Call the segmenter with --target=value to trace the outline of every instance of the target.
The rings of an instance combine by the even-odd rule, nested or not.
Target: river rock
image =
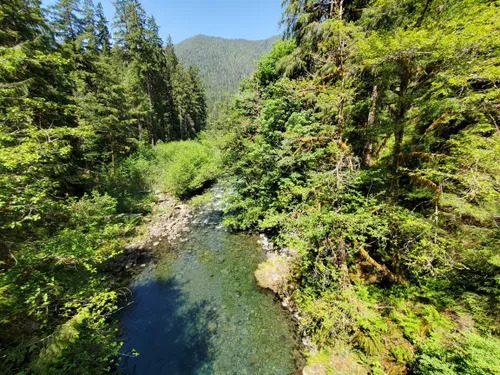
[[[326,363],[319,363],[307,365],[304,369],[288,374],[291,375],[327,375],[327,368],[331,374],[332,373],[338,375],[367,375],[368,371],[365,367],[358,363],[355,356],[350,352],[341,353],[333,354]]]
[[[260,287],[269,289],[276,293],[280,293],[287,281],[291,273],[290,261],[287,258],[276,256],[260,264],[255,272],[255,277]]]
[[[269,252],[273,250],[274,249],[274,245],[264,234],[260,234],[259,240],[257,242],[260,244],[264,251]]]
[[[326,369],[326,365],[324,364],[312,364],[314,365],[309,365],[304,368],[305,369],[299,370],[289,374],[290,375],[327,375]]]
[[[309,365],[305,367],[302,371],[302,374],[305,375],[326,375],[326,365],[324,364],[312,364],[314,365]]]

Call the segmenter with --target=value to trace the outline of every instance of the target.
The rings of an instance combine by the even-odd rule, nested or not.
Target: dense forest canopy
[[[179,58],[184,64],[196,66],[200,69],[200,76],[206,89],[208,111],[212,112],[218,102],[226,100],[237,92],[240,81],[253,73],[257,68],[256,63],[262,56],[270,50],[277,37],[257,41],[238,39],[227,39],[202,35],[197,36],[187,39],[175,45],[175,51]]]
[[[155,142],[191,138],[205,126],[206,109],[202,86],[197,69],[192,67],[186,68],[178,62],[171,43],[165,45],[158,35],[158,29],[153,17],[147,17],[138,1],[120,1],[116,3],[117,10],[114,28],[114,42],[110,41],[110,33],[100,5],[87,1],[82,4],[69,0],[59,2],[48,11],[48,19],[44,17],[37,1],[7,1],[2,4],[2,108],[2,184],[5,188],[2,198],[4,224],[10,229],[41,218],[45,208],[37,205],[48,205],[52,196],[60,196],[61,191],[77,190],[84,185],[90,172],[135,150],[141,142]]]
[[[301,334],[312,339],[309,345],[318,354],[313,361],[322,362],[332,373],[367,374],[500,374],[499,310],[500,294],[500,172],[499,168],[500,152],[500,2],[485,0],[284,0],[283,24],[287,36],[259,61],[256,73],[242,84],[241,91],[216,127],[232,134],[225,147],[233,192],[226,224],[242,229],[254,228],[268,233],[280,245],[299,252],[291,282],[283,287],[282,294],[299,312]]]

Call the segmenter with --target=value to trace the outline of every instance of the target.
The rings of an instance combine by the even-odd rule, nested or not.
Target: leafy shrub
[[[346,290],[342,293],[333,290],[323,292],[319,297],[308,291],[298,291],[295,297],[299,305],[301,313],[300,327],[303,333],[312,338],[313,342],[321,347],[335,344],[347,339],[357,326],[355,317],[357,313],[357,306],[352,303],[352,294],[350,290]]]
[[[116,212],[117,200],[111,197],[107,194],[101,195],[98,191],[93,191],[91,195],[86,194],[80,199],[76,201],[71,205],[72,217],[72,221],[77,225],[91,225],[100,223],[106,216],[114,214]]]
[[[154,146],[143,146],[138,152],[123,160],[116,169],[115,173],[109,174],[106,191],[113,197],[117,198],[118,212],[125,208],[130,209],[137,200],[148,192],[154,190],[168,193],[180,199],[187,198],[210,182],[217,178],[220,173],[220,152],[213,142],[206,140],[188,140],[184,141],[164,143],[160,142]]]
[[[83,374],[106,373],[111,369],[118,350],[118,333],[108,319],[111,313],[117,309],[118,300],[112,279],[105,273],[98,272],[101,264],[123,251],[126,236],[137,220],[124,215],[116,215],[117,199],[95,191],[77,200],[73,199],[66,201],[62,208],[69,218],[66,226],[33,243],[26,243],[16,250],[16,263],[5,271],[0,279],[0,357],[0,373],[16,373],[17,369],[28,368],[34,374]]]
[[[470,375],[492,375],[500,373],[500,340],[492,336],[484,337],[469,332],[463,335],[459,334],[452,337],[446,344],[436,341],[430,341],[420,348],[413,369],[414,373],[425,375],[453,375],[457,374]]]
[[[208,182],[212,181],[217,177],[219,169],[219,158],[218,151],[207,141],[183,141],[157,145],[154,149],[156,157],[156,164],[153,168],[154,178],[153,186],[157,189],[167,192],[178,198],[185,198],[205,186]]]

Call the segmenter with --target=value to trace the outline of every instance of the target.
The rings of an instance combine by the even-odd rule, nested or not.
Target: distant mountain
[[[255,41],[240,39],[227,39],[202,35],[197,35],[182,42],[175,45],[175,51],[178,57],[184,64],[198,66],[207,92],[207,101],[210,112],[216,101],[224,100],[225,93],[234,94],[237,90],[241,80],[255,71],[256,67],[255,62],[265,53],[269,51],[278,37],[272,37],[268,39]]]

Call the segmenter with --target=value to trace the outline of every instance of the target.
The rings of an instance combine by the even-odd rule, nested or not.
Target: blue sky
[[[263,39],[279,34],[279,28],[278,23],[281,16],[281,0],[141,0],[148,15],[153,15],[160,27],[160,36],[165,40],[170,33],[175,44],[194,35],[202,34],[227,38],[240,38],[256,40]],[[101,0],[107,17],[111,22],[114,12],[114,7],[111,0]],[[42,0],[44,5],[52,4],[57,0]]]

